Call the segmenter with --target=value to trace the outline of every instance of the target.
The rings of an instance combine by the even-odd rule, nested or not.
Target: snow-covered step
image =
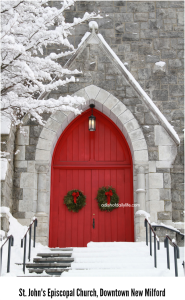
[[[73,251],[73,248],[50,248],[51,251]]]
[[[71,263],[48,263],[42,262],[44,263],[27,263],[26,266],[28,268],[48,268],[52,267],[56,268],[63,267],[71,267]]]
[[[45,257],[71,257],[72,253],[38,253],[37,256],[40,256],[44,258]]]
[[[84,258],[86,257],[80,257],[82,258],[76,257],[75,256],[74,261],[75,265],[77,263],[110,263],[108,262],[115,263],[126,263],[131,261],[131,262],[135,264],[140,263],[141,259],[140,257],[133,257],[129,256],[131,257],[111,257],[113,258],[107,257],[90,257]],[[143,257],[142,261],[149,264],[153,264],[154,260],[154,257],[148,256],[149,257],[145,256],[146,257]],[[166,264],[166,260],[165,262],[160,256],[158,259],[157,257],[157,262],[161,264],[162,263]],[[174,262],[172,259],[171,263],[173,266],[173,262]]]
[[[148,262],[137,262],[132,263],[132,261],[128,261],[130,262],[118,263],[111,262],[107,263],[93,263],[89,262],[85,263],[75,263],[71,264],[71,268],[74,269],[85,269],[83,270],[89,269],[93,270],[94,269],[132,269],[151,269],[154,267],[152,263],[149,264]],[[160,266],[157,267],[160,268],[165,269],[166,267],[166,265],[164,264]]]
[[[61,277],[174,277],[174,271],[166,269],[157,269],[153,268],[149,269],[141,269],[133,268],[131,269],[124,269],[126,270],[118,269],[120,270],[112,269],[106,269],[102,270],[98,269],[90,270],[69,270],[68,272],[62,273]],[[181,273],[179,269],[179,276],[183,276],[182,271]]]
[[[46,257],[44,258],[35,258],[34,257],[33,262],[37,262],[41,263],[46,262],[58,262],[56,263],[61,262],[73,262],[74,260],[74,258],[70,258],[69,256],[69,258],[63,257]]]

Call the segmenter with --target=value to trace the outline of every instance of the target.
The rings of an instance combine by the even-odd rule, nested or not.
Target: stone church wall
[[[79,90],[93,84],[107,91],[119,99],[133,114],[141,128],[148,146],[150,174],[154,173],[163,181],[157,198],[163,205],[157,217],[159,221],[184,222],[183,171],[183,163],[184,159],[183,142],[183,67],[183,1],[152,1],[148,2],[116,1],[78,1],[65,15],[67,22],[72,22],[73,18],[83,16],[84,12],[100,11],[105,18],[95,20],[99,25],[99,31],[114,51],[164,115],[179,135],[182,143],[178,147],[176,159],[172,168],[160,163],[165,155],[165,148],[160,146],[159,142],[155,138],[155,131],[159,124],[154,117],[134,92],[119,76],[106,57],[103,58],[96,48],[94,52],[84,51],[73,66],[83,71],[82,75],[78,76],[79,81],[58,89],[50,95],[57,98],[61,95],[73,94]],[[27,137],[21,138],[17,132],[16,146],[20,151],[16,158],[14,174],[14,214],[22,224],[29,224],[30,219],[36,211],[37,199],[37,183],[38,177],[35,171],[35,154],[38,140],[43,127],[25,117],[25,128],[28,133]],[[76,27],[69,40],[77,47],[86,31],[89,31],[88,22]],[[52,52],[59,53],[62,48],[58,45],[43,50],[46,55]],[[158,60],[166,63],[165,68],[157,70],[155,64]],[[61,3],[57,1],[51,1],[50,5],[57,6]],[[60,63],[65,64],[66,60],[60,59]],[[45,113],[44,118],[48,119],[49,115]]]
[[[184,221],[184,195],[183,186],[184,178],[183,174],[184,156],[184,117],[183,113],[184,105],[183,87],[184,79],[184,71],[183,67],[184,63],[184,5],[183,1],[152,1],[148,2],[142,1],[78,1],[72,9],[65,13],[66,21],[71,23],[74,17],[82,17],[85,12],[96,12],[100,11],[104,17],[103,19],[95,19],[99,26],[99,31],[103,36],[109,45],[114,51],[132,74],[151,98],[177,132],[181,140],[181,144],[178,148],[178,154],[174,163],[173,169],[168,168],[164,168],[165,179],[167,186],[167,181],[171,179],[172,192],[164,196],[165,191],[160,197],[172,201],[172,218],[174,222],[180,222]],[[149,147],[149,160],[154,161],[158,161],[160,155],[154,140],[154,129],[155,121],[150,113],[144,107],[133,93],[130,87],[125,87],[122,91],[120,86],[117,89],[114,70],[109,68],[109,63],[103,62],[99,65],[99,70],[96,69],[96,64],[83,65],[84,55],[77,67],[85,70],[84,77],[79,78],[79,82],[60,89],[54,95],[57,99],[61,92],[65,94],[70,94],[90,84],[95,84],[105,89],[113,94],[121,100],[132,112],[142,127],[145,138]],[[88,23],[82,25],[77,27],[70,38],[71,43],[77,48],[82,37],[88,30]],[[165,71],[155,71],[155,62],[162,61],[166,63]],[[52,47],[47,49],[47,54],[54,52],[58,53],[60,47]],[[60,6],[59,2],[51,1],[51,5],[56,6]],[[168,211],[170,205],[168,200],[165,205],[165,210]],[[162,172],[156,164],[157,172]],[[159,215],[159,219],[165,217]],[[103,68],[106,72],[101,72]],[[150,126],[145,126],[146,122]],[[61,60],[62,64],[66,61]],[[90,77],[87,76],[88,70]],[[93,61],[93,57],[89,58]]]

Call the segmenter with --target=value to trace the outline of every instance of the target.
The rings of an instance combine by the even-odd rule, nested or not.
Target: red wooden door
[[[133,185],[132,160],[129,147],[122,133],[110,119],[100,112],[94,109],[94,114],[96,117],[96,132],[89,132],[88,127],[88,118],[91,113],[90,109],[78,117],[68,126],[59,139],[54,151],[52,162],[51,177],[50,227],[49,240],[49,247],[85,247],[89,241],[100,242],[125,241],[129,242],[134,241],[134,229],[133,208],[128,206],[123,206],[115,209],[111,212],[103,212],[99,210],[97,202],[95,199],[98,189],[103,186],[111,186],[115,188],[119,198],[119,204],[123,205],[127,203],[131,206],[133,203]],[[68,191],[73,189],[79,189],[83,191],[86,196],[86,206],[77,213],[69,212],[63,201],[64,197]],[[95,223],[95,228],[93,228],[93,218]]]

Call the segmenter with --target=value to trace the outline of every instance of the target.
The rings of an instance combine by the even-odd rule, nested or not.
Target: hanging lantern
[[[93,108],[96,106],[94,104],[90,104],[90,108],[92,109],[92,113],[90,117],[89,118],[89,131],[95,131],[96,129],[96,118],[93,114]]]

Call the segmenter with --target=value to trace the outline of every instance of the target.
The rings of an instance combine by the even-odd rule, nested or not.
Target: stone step
[[[60,274],[64,272],[68,272],[69,270],[70,269],[56,268],[58,269],[53,268],[52,270],[52,268],[46,269],[48,268],[44,269],[39,269],[40,268],[36,269],[29,269],[29,273],[34,273],[41,274],[45,271],[47,273],[51,273],[49,274],[53,273],[57,274],[61,273]],[[46,274],[45,276],[47,276]]]
[[[50,248],[51,251],[73,251],[73,248]]]
[[[45,267],[49,268],[54,267],[54,268],[65,267],[71,267],[71,263],[27,263],[26,266],[28,268],[47,268]]]
[[[35,275],[29,275],[25,276],[16,276],[19,277],[24,277],[22,278],[27,277],[32,277],[30,278],[39,277],[60,277],[60,275],[43,275],[41,276],[37,275],[39,276]],[[38,274],[39,274],[39,273],[38,272]]]
[[[72,253],[38,253],[37,256],[46,257],[71,257],[72,255]]]
[[[34,257],[33,262],[73,262],[74,260],[74,258],[69,258],[53,257],[47,257],[45,258],[35,258]]]

